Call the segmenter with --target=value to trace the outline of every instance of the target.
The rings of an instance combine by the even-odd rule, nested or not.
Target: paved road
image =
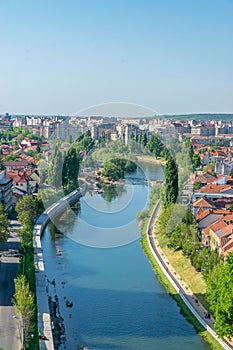
[[[15,220],[11,220],[11,234],[7,242],[0,245],[0,312],[0,347],[10,350],[18,350],[21,348],[19,324],[17,319],[12,317],[15,315],[15,310],[11,303],[11,299],[14,293],[14,277],[16,279],[19,260],[17,256],[17,250],[19,247],[19,239],[17,235],[17,230],[19,227],[19,223]]]

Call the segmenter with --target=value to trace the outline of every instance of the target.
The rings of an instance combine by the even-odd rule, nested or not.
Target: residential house
[[[6,210],[10,209],[10,208],[12,204],[12,183],[13,183],[12,179],[6,177],[6,171],[4,170],[2,171],[0,171],[0,202],[4,205],[4,209]]]

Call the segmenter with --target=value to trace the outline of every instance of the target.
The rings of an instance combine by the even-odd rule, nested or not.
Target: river
[[[51,223],[45,230],[42,241],[43,247],[46,273],[49,281],[55,280],[56,284],[48,284],[48,291],[52,298],[58,294],[60,314],[64,319],[65,337],[58,349],[75,350],[80,345],[85,345],[91,350],[158,350],[162,349],[183,350],[205,350],[209,348],[180,313],[178,306],[158,281],[140,245],[139,236],[139,228],[135,219],[137,212],[145,207],[149,193],[149,187],[143,180],[139,181],[128,180],[127,184],[118,191],[118,197],[113,192],[111,202],[109,196],[98,194],[92,196],[88,194],[80,200],[80,207],[70,214],[62,217],[56,224],[57,228]],[[162,180],[163,176],[162,166],[148,163],[144,173],[152,179]],[[66,300],[72,301],[73,307],[66,307]],[[56,255],[58,250],[62,252],[61,256]],[[140,177],[140,171],[135,176]]]

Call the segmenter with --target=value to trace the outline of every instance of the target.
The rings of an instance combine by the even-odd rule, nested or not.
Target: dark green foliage
[[[49,183],[57,189],[61,187],[62,183],[62,164],[63,166],[62,156],[61,152],[59,150],[57,145],[55,145],[53,152],[50,159],[49,174]]]
[[[144,148],[146,146],[147,142],[147,135],[145,131],[144,133],[140,135],[140,143]]]
[[[201,166],[201,162],[200,158],[198,154],[194,154],[192,158],[193,167],[193,171],[194,170],[199,167]]]
[[[159,157],[163,156],[164,146],[158,135],[152,134],[146,146],[149,150],[155,157],[157,159]]]
[[[125,159],[121,159],[119,158],[117,159],[112,159],[104,163],[104,167],[102,172],[104,176],[111,177],[109,178],[117,179],[124,178],[126,172],[127,173],[128,173],[136,171],[137,165],[133,162],[129,160]]]
[[[201,187],[201,183],[199,182],[195,182],[193,188],[195,190],[199,190]]]
[[[43,139],[44,138],[40,136],[32,133],[27,129],[22,127],[17,127],[15,128],[10,128],[7,130],[0,132],[0,136],[1,142],[6,142],[13,143],[14,141],[12,139],[21,134],[23,135],[18,139],[18,142],[20,142],[26,137],[33,140],[42,141]]]
[[[79,168],[81,160],[81,157],[77,153],[76,148],[72,146],[68,151],[66,156],[64,160],[62,172],[62,183],[64,188],[64,192],[67,194],[71,192],[77,188],[78,186],[78,178]]]
[[[77,148],[77,150],[80,150],[88,152],[94,147],[94,140],[92,139],[90,130],[89,130],[84,134],[80,135],[73,145],[73,146]]]
[[[219,337],[227,336],[230,339],[233,335],[233,253],[229,253],[226,260],[225,264],[218,264],[213,270],[208,279],[208,285],[209,299],[211,303],[211,307],[213,311],[216,320],[215,325],[215,329]]]
[[[21,256],[20,259],[20,263],[18,271],[18,275],[22,277],[25,282],[25,286],[27,285],[29,295],[35,294],[36,288],[35,276],[34,263],[33,234],[34,218],[43,210],[42,206],[43,206],[42,202],[40,198],[35,198],[30,195],[24,195],[18,202],[16,206],[16,210],[18,211],[18,217],[20,221],[23,225],[23,227],[19,232],[21,243],[20,252]],[[34,350],[39,349],[39,344],[37,322],[37,315],[35,298],[33,296],[30,301],[30,310],[28,308],[28,312],[30,311],[30,316],[28,319],[28,331],[31,331],[34,335],[33,339],[28,338],[26,341],[26,349]],[[21,305],[23,309],[28,307],[29,298],[26,299],[21,299]],[[20,298],[23,294],[18,293]],[[18,283],[19,279],[17,279],[16,284]],[[15,296],[17,302],[17,297]],[[20,308],[19,311],[21,313]]]
[[[165,201],[164,205],[166,209],[171,203],[175,203],[178,195],[178,172],[176,164],[172,156],[169,156],[169,157],[166,163],[165,170]]]

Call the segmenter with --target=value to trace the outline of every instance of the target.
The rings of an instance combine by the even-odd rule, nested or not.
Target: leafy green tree
[[[28,283],[25,276],[23,275],[19,275],[15,281],[15,292],[13,300],[12,299],[13,304],[17,311],[20,316],[22,324],[23,339],[26,341],[30,331],[32,319],[35,311],[35,299],[34,295],[30,292]]]
[[[204,168],[204,172],[208,172],[210,174],[214,176],[216,176],[216,173],[214,171],[214,164],[207,164]]]
[[[68,151],[66,156],[64,160],[62,172],[62,183],[66,194],[70,193],[78,187],[78,178],[79,168],[81,160],[80,156],[78,155],[75,147],[71,147]]]
[[[50,162],[49,173],[49,180],[50,184],[56,188],[60,188],[62,184],[62,155],[60,151],[59,150],[58,145],[55,145],[53,152],[51,156]]]
[[[149,150],[156,158],[156,159],[161,156],[162,156],[164,148],[164,146],[162,142],[158,136],[154,134],[152,134],[146,146]]]
[[[20,222],[27,225],[30,221],[32,221],[34,217],[38,214],[38,210],[37,205],[35,198],[31,195],[24,195],[24,196],[20,198],[16,205],[16,210],[18,213],[18,217]]]
[[[145,132],[141,134],[140,137],[140,142],[143,147],[145,147],[147,143],[147,136],[146,132]]]
[[[178,173],[177,166],[172,156],[170,156],[167,161],[166,163],[165,170],[165,202],[164,204],[165,208],[171,204],[171,203],[175,203],[178,195]]]
[[[116,164],[115,160],[111,160],[104,163],[104,167],[102,173],[105,176],[107,176],[114,179],[119,179],[124,177],[124,171],[120,165],[118,164]]]
[[[225,336],[230,339],[233,335],[233,277],[233,253],[229,253],[226,260],[225,264],[220,264],[216,265],[208,279],[208,284],[209,299],[211,303],[211,307],[214,313],[216,321],[214,326],[217,333],[221,338]]]
[[[10,234],[10,225],[9,221],[5,215],[4,210],[4,208],[2,204],[0,204],[0,242],[6,241],[8,238]]]
[[[174,204],[172,203],[162,210],[162,211],[158,218],[156,225],[156,231],[160,234],[164,235],[167,234],[167,226],[173,210],[174,206]]]
[[[194,170],[199,167],[201,166],[201,160],[198,154],[194,154],[192,158],[193,167],[193,171]]]
[[[195,190],[199,190],[201,187],[201,183],[199,182],[195,182],[193,186],[194,191]]]

